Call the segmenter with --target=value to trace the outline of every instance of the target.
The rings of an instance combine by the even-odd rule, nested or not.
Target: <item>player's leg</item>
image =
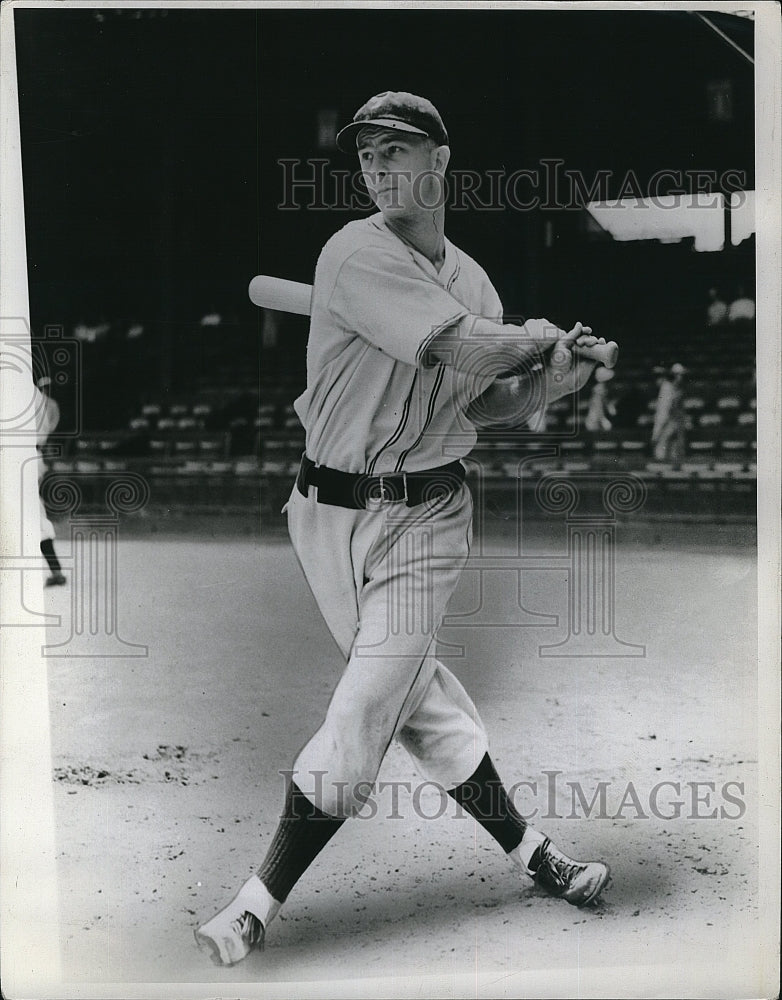
[[[398,739],[412,757],[422,775],[445,790],[475,819],[490,833],[507,854],[519,846],[527,825],[509,798],[490,757],[486,732],[476,708],[457,678],[438,660],[434,674],[419,704],[399,732]]]
[[[231,965],[241,960],[251,951],[262,946],[265,932],[298,879],[338,830],[345,818],[324,814],[304,795],[296,782],[295,774],[287,779],[282,813],[273,838],[258,872],[245,882],[233,900],[211,920],[199,927],[195,934],[199,946],[219,965]],[[358,623],[358,596],[354,568],[362,558],[356,540],[357,511],[320,506],[313,497],[303,498],[295,486],[287,506],[289,531],[294,549],[328,627],[346,659],[355,636]]]
[[[349,652],[348,664],[334,692],[323,725],[299,753],[287,790],[283,814],[262,866],[225,909],[196,932],[196,939],[218,964],[234,964],[262,943],[265,930],[297,881],[348,816],[358,811],[366,800],[390,741],[427,686],[437,664],[426,654],[467,555],[467,537],[470,512],[469,496],[461,491],[431,516],[406,508],[390,516],[386,510],[371,512],[330,508],[293,493],[288,509],[291,539],[324,618],[343,652]]]
[[[666,422],[661,429],[654,451],[655,457],[658,461],[666,461],[670,460],[669,451],[669,444],[674,425],[669,421]]]
[[[492,836],[514,865],[550,893],[578,906],[593,902],[608,883],[609,869],[602,861],[578,862],[559,851],[544,834],[528,825],[511,800],[490,756],[485,731],[474,705],[454,675],[438,661],[431,682],[398,735],[400,743],[406,748],[425,777],[437,783]]]
[[[468,554],[472,507],[469,491],[464,487],[433,506],[409,507],[395,503],[375,512],[360,512],[354,535],[354,547],[365,533],[372,543],[361,547],[362,583],[357,586],[358,627],[345,671],[335,689],[323,725],[302,750],[295,764],[300,779],[307,782],[311,801],[326,814],[348,816],[358,812],[369,795],[389,743],[415,709],[437,668],[430,647]]]
[[[40,550],[47,562],[50,571],[50,575],[45,582],[45,586],[58,586],[66,583],[66,578],[62,572],[62,568],[54,547],[55,531],[52,523],[47,516],[43,503],[39,497],[40,511],[41,531]]]

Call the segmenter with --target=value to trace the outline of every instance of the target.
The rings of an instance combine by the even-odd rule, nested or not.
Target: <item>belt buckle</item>
[[[397,500],[393,498],[389,489],[384,483],[385,476],[382,474],[378,476],[379,488],[377,495],[367,497],[366,509],[374,511],[380,510],[384,504],[391,503],[408,502],[407,472],[402,472],[403,484],[403,496]]]

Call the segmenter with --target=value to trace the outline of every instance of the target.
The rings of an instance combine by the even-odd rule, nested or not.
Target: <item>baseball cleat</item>
[[[610,882],[610,869],[606,863],[595,861],[582,862],[572,859],[556,848],[549,838],[530,830],[533,837],[542,838],[526,864],[517,857],[514,859],[526,873],[540,887],[556,898],[561,898],[575,906],[580,907],[594,902]]]
[[[266,927],[279,908],[279,904],[273,899],[257,875],[253,875],[241,888],[232,901],[212,919],[194,931],[195,940],[200,950],[210,958],[216,966],[230,966],[239,962],[252,952],[263,948]]]
[[[67,581],[65,576],[61,573],[57,572],[49,576],[45,582],[46,587],[65,585]]]

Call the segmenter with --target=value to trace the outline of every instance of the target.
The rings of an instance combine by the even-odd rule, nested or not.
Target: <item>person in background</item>
[[[728,305],[722,298],[716,288],[711,288],[708,293],[709,297],[709,304],[707,308],[707,325],[711,327],[722,325],[727,321],[728,313]]]
[[[610,394],[609,385],[614,376],[614,371],[606,368],[598,368],[594,374],[594,383],[584,424],[586,430],[592,433],[611,430],[613,426],[612,418],[616,416],[617,411],[615,403]]]
[[[747,295],[743,285],[739,285],[737,291],[737,297],[728,307],[727,321],[730,323],[753,321],[755,318],[755,301]]]
[[[36,400],[35,406],[38,456],[38,475],[39,485],[46,471],[46,466],[43,451],[49,437],[59,424],[60,412],[57,402],[48,394],[51,380],[47,375],[38,379],[34,389]],[[61,586],[67,582],[54,547],[55,533],[54,527],[47,514],[43,501],[39,496],[41,526],[40,549],[46,560],[50,570],[50,575],[45,582],[45,586]]]
[[[686,369],[679,363],[674,363],[661,380],[652,433],[652,441],[655,459],[680,465],[685,453],[685,412],[683,406],[683,385]]]

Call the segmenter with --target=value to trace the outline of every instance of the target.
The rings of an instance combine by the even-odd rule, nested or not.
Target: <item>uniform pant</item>
[[[391,740],[396,738],[410,754],[424,777],[451,789],[469,778],[488,749],[485,731],[474,704],[455,677],[435,656],[436,632],[470,551],[473,500],[465,483],[448,498],[410,508],[402,503],[385,503],[373,510],[354,510],[317,503],[317,488],[310,486],[306,499],[295,486],[287,507],[290,538],[320,611],[348,662],[331,698],[324,722],[296,757],[294,781],[319,809],[332,816],[353,816],[367,799]]]

